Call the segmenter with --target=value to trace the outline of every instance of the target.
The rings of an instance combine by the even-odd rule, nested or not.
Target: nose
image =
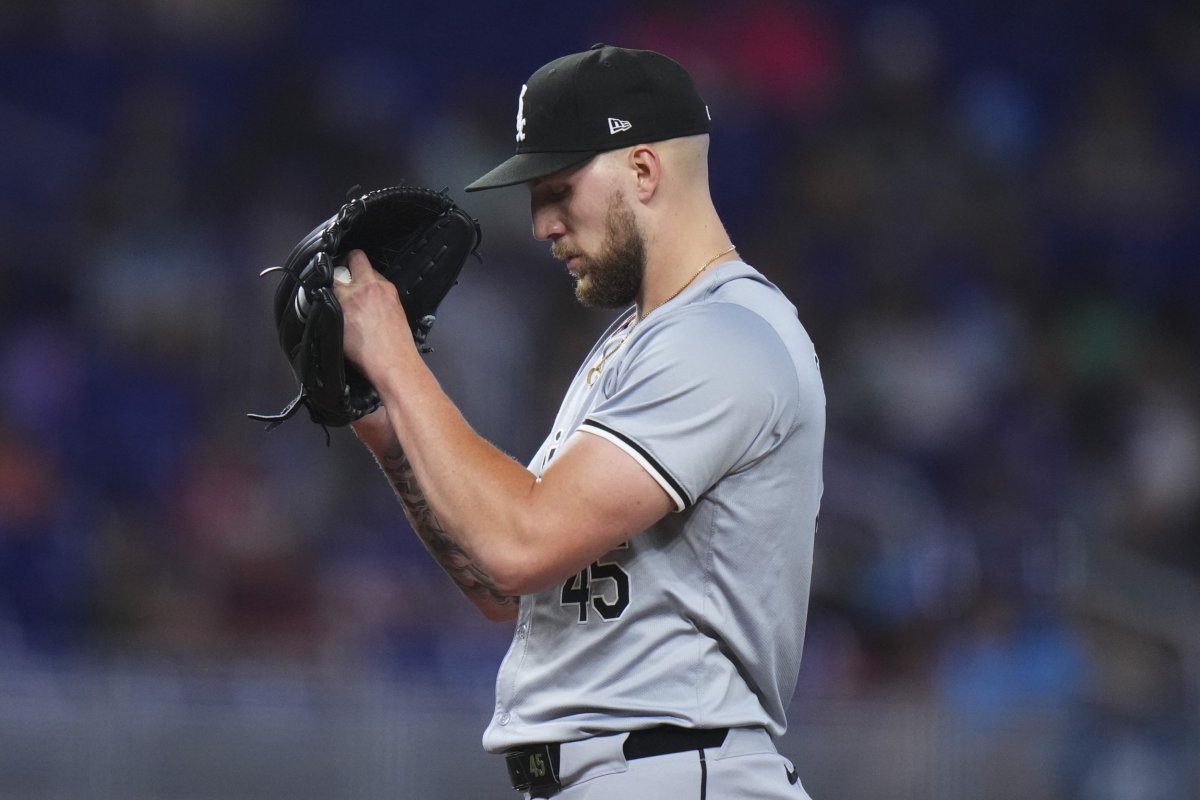
[[[535,239],[541,241],[553,241],[565,234],[565,228],[561,216],[557,211],[555,205],[548,203],[540,203],[534,198],[531,203],[532,230]]]

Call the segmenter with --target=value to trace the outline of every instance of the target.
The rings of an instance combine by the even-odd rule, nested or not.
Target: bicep
[[[583,567],[652,525],[675,508],[675,503],[644,466],[624,450],[606,439],[583,431],[576,431],[566,442],[543,473],[535,488],[538,505],[548,510],[552,520],[553,540],[546,542],[559,575],[567,575]]]

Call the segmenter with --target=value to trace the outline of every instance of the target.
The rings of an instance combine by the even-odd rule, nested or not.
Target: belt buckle
[[[548,797],[562,788],[557,773],[557,744],[540,744],[509,751],[505,755],[506,764],[513,789],[520,791],[538,791],[537,796]]]

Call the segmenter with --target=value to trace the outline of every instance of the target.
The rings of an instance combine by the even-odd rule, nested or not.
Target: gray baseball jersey
[[[577,430],[606,438],[636,459],[673,499],[677,510],[557,587],[521,598],[514,639],[498,673],[495,713],[483,736],[484,748],[494,752],[529,743],[570,740],[668,723],[693,727],[761,726],[777,737],[786,727],[785,712],[797,679],[806,620],[815,529],[821,492],[825,399],[813,345],[787,299],[757,271],[742,262],[728,262],[709,272],[636,325],[629,316],[615,323],[592,350],[570,386],[550,434],[529,467],[539,475],[564,440]]]

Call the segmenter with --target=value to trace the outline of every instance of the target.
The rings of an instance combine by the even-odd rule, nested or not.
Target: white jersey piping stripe
[[[672,478],[636,443],[626,438],[621,434],[591,419],[584,419],[578,430],[599,436],[615,444],[636,460],[667,493],[676,506],[676,511],[683,511],[691,504],[684,489]]]

